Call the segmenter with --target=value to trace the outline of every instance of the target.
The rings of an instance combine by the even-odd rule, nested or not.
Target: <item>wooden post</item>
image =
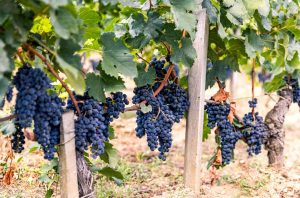
[[[72,111],[68,111],[70,112],[67,112],[62,115],[61,130],[61,134],[60,139],[61,137],[60,156],[59,162],[60,164],[60,177],[61,175],[60,181],[61,197],[64,198],[79,198],[78,187],[77,171],[76,160],[75,137],[75,131],[74,112]]]
[[[208,20],[206,10],[201,10],[198,15],[198,20],[196,37],[194,43],[194,47],[197,53],[197,58],[193,66],[189,71],[188,76],[189,92],[189,96],[190,104],[187,121],[187,125],[185,145],[185,156],[184,177],[185,187],[190,188],[197,194],[200,192],[201,181],[200,174],[200,170],[202,147],[201,149],[202,143],[203,128],[204,112],[205,90],[206,73],[207,59],[208,37]]]

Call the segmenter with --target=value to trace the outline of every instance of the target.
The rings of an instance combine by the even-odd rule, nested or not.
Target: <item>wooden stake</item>
[[[201,162],[202,146],[203,124],[204,116],[205,92],[206,70],[207,59],[208,37],[208,20],[206,10],[201,10],[198,15],[198,20],[196,37],[194,42],[194,46],[196,50],[197,54],[197,58],[192,68],[190,69],[188,78],[189,88],[189,94],[190,106],[188,114],[187,123],[186,137],[185,144],[185,158],[184,175],[184,179],[185,187],[190,188],[197,194],[200,192],[201,181],[200,174],[201,167],[200,166]]]
[[[61,198],[79,198],[78,186],[77,171],[76,161],[75,138],[74,112],[70,111],[63,114],[62,118],[61,127],[61,142],[59,159],[60,169],[60,176],[61,176],[60,180]]]

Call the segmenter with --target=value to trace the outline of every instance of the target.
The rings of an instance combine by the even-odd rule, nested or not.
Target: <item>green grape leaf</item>
[[[246,8],[244,4],[243,0],[224,0],[223,2],[224,6],[228,8],[227,11],[229,13],[234,17],[240,19],[244,20],[249,18],[249,16]]]
[[[80,56],[75,54],[75,52],[80,50],[81,48],[79,44],[75,42],[71,39],[67,40],[61,39],[59,41],[59,45],[60,47],[58,51],[57,52],[60,58],[64,59],[67,63],[80,70],[82,66],[81,63]]]
[[[257,9],[259,13],[259,14],[265,17],[267,17],[269,15],[270,9],[270,4],[269,0],[255,0],[257,1],[249,0],[243,0],[244,3],[249,15],[252,16]]]
[[[151,67],[147,69],[149,70],[147,71],[145,71],[145,64],[138,64],[138,68],[137,66],[138,72],[138,77],[134,78],[135,83],[137,87],[140,87],[145,85],[150,84],[150,85],[154,83],[156,78],[156,74],[155,69]]]
[[[8,78],[3,77],[0,72],[0,102],[1,100],[2,102],[2,98],[1,96],[5,96],[4,95],[6,92],[9,82],[7,79]]]
[[[204,114],[204,118],[203,131],[203,135],[202,140],[203,142],[207,140],[209,136],[210,133],[211,135],[211,129],[207,126],[208,122],[208,116],[206,112]]]
[[[206,76],[206,89],[213,86],[215,83],[216,76],[217,77],[222,81],[224,81],[227,77],[227,70],[229,67],[226,61],[222,60],[214,62],[213,63],[213,67],[209,69],[208,70]]]
[[[44,2],[33,0],[18,0],[18,2],[19,2],[25,7],[29,8],[35,12],[36,13],[42,12],[42,11],[48,6],[43,3]],[[3,4],[2,2],[1,4]]]
[[[103,71],[100,72],[100,73],[103,86],[106,92],[115,92],[120,91],[126,88],[124,84],[124,82],[121,77],[116,78],[108,75]]]
[[[7,121],[9,122],[5,122],[1,123],[0,127],[0,131],[5,135],[11,135],[15,133],[16,129],[14,123],[15,122],[13,122]]]
[[[170,0],[171,8],[171,10],[174,16],[174,18],[176,25],[179,29],[183,29],[187,31],[190,35],[193,40],[195,36],[196,22],[196,16],[193,12],[197,11],[200,7],[195,0],[188,0],[184,1],[180,0]]]
[[[106,153],[108,158],[108,162],[110,166],[110,167],[115,168],[116,168],[117,165],[119,161],[118,151],[114,148],[113,149],[113,145],[111,143],[105,142],[105,153]]]
[[[147,113],[152,111],[152,107],[153,106],[149,105],[142,104],[141,106],[141,110],[143,113]]]
[[[174,63],[178,63],[176,64],[182,63],[186,66],[191,68],[197,56],[196,51],[193,46],[192,43],[192,41],[188,38],[183,38],[182,41],[182,46],[180,49],[177,45],[173,50],[173,54],[171,57],[171,61]]]
[[[9,16],[12,15],[17,14],[18,12],[17,4],[13,1],[9,0],[1,0],[0,3],[1,1],[0,12],[0,25],[2,25]]]
[[[102,102],[105,102],[106,96],[105,98],[103,83],[102,85],[102,80],[100,76],[101,75],[97,75],[94,73],[88,73],[86,77],[86,87],[87,85],[89,95],[93,97],[95,99]]]
[[[0,40],[0,65],[1,63],[0,70],[0,74],[2,73],[10,70],[10,61],[7,55],[7,53],[4,48],[5,46],[5,45],[1,39]]]
[[[299,41],[300,39],[300,26],[297,21],[297,20],[293,18],[290,18],[286,20],[285,24],[285,28],[294,34],[296,40]]]
[[[76,18],[74,16],[68,9],[64,8],[58,8],[60,9],[52,10],[50,12],[50,19],[54,28],[55,32],[61,37],[64,39],[68,39],[73,32],[75,34],[79,32],[78,22]]]
[[[216,23],[217,21],[218,16],[217,15],[217,10],[212,4],[210,0],[203,0],[202,3],[202,7],[205,8],[206,8],[208,16],[210,23]]]
[[[100,18],[97,12],[91,9],[86,7],[83,7],[79,9],[79,17],[83,22],[86,26],[94,26],[98,27],[98,23],[100,22]]]
[[[122,41],[122,40],[118,39],[114,39],[115,37],[114,33],[110,32],[108,33],[103,33],[101,36],[101,42],[103,46],[103,57],[102,68],[105,72],[106,73],[117,78],[119,74],[119,73],[123,75],[131,77],[135,77],[137,76],[137,72],[136,63],[133,62],[133,55],[131,55],[129,50],[126,47]]]
[[[34,33],[42,34],[51,32],[52,30],[52,25],[49,18],[45,16],[38,16],[34,19],[34,23],[31,29],[31,32]]]
[[[276,91],[285,86],[286,84],[284,80],[283,80],[285,75],[287,74],[284,72],[281,73],[275,76],[272,80],[272,81],[264,83],[264,89],[267,93],[271,93]]]
[[[122,173],[110,167],[105,167],[99,170],[97,170],[97,172],[109,178],[110,179],[116,178],[122,180],[124,179],[123,175],[121,174]]]
[[[70,84],[73,89],[75,89],[77,94],[83,94],[86,89],[85,81],[83,75],[81,74],[81,70],[78,69],[68,63],[62,58],[58,56],[56,56],[56,59],[63,71],[66,76],[67,77],[66,82]]]
[[[263,49],[264,45],[264,43],[260,36],[255,33],[254,31],[250,31],[250,33],[246,35],[245,48],[247,54],[250,58],[254,58],[256,56],[256,52],[261,53]]]
[[[291,60],[287,60],[287,64],[291,67],[295,69],[300,69],[300,59],[298,54],[300,53],[300,52],[296,52]]]
[[[54,8],[58,8],[58,7],[67,5],[69,2],[69,0],[40,0],[43,2],[49,5]]]
[[[161,30],[163,26],[163,21],[160,17],[159,13],[155,12],[148,12],[147,14],[147,18],[148,18],[146,22],[144,21],[144,17],[142,14],[138,13],[133,14],[128,20],[129,31],[130,35],[134,38],[138,36],[143,38],[144,39],[140,40],[139,45],[133,45],[139,47],[144,46],[149,43],[151,39],[154,39],[158,37]],[[142,36],[140,35],[143,34]]]
[[[137,36],[143,32],[143,28],[147,25],[146,24],[144,20],[144,15],[140,13],[136,13],[132,14],[128,20],[129,32],[129,33],[133,38]]]
[[[46,191],[45,198],[51,198],[54,192],[54,190],[53,189],[49,189]]]

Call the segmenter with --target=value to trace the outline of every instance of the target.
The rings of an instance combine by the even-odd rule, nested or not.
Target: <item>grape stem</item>
[[[20,60],[22,64],[25,64],[25,62],[19,50],[19,48],[16,53],[16,55]]]
[[[16,115],[11,115],[1,118],[0,119],[0,123],[11,120],[16,118]]]
[[[153,5],[152,2],[152,0],[149,0],[149,9],[151,9]]]
[[[155,91],[153,94],[155,98],[156,97],[166,84],[167,83],[170,76],[174,68],[174,64],[171,64],[165,76],[160,85]],[[131,111],[135,111],[140,109],[141,105],[145,104],[148,102],[146,101],[142,101],[140,104],[134,105],[130,107],[126,108],[124,112]]]
[[[135,54],[141,59],[148,64],[150,64],[149,61],[145,60],[142,56],[137,53]]]
[[[67,84],[60,78],[58,74],[51,65],[46,58],[30,45],[28,44],[26,44],[22,45],[34,54],[39,58],[41,59],[43,63],[47,66],[48,70],[54,75],[56,79],[58,79],[64,88],[65,88],[69,95],[79,115],[81,114],[80,110],[78,106],[78,102],[76,101],[75,97],[72,92],[69,88]]]
[[[168,69],[168,70],[163,80],[160,85],[155,91],[153,95],[156,97],[166,84],[174,68],[174,64],[171,64],[169,68]]]
[[[169,46],[168,47],[166,43],[162,41],[162,43],[165,47],[167,50],[168,54],[171,54],[171,50]]]

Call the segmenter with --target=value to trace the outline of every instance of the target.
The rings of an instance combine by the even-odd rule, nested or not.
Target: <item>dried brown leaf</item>
[[[214,164],[215,165],[222,165],[222,160],[221,149],[218,149],[216,156],[216,158]]]
[[[236,109],[236,102],[231,102],[230,105],[230,111],[228,117],[229,122],[232,124],[234,120],[234,117]]]
[[[223,102],[227,100],[230,94],[223,89],[219,89],[219,91],[213,96],[212,97],[213,100],[217,102]]]
[[[5,174],[3,179],[3,183],[6,185],[10,185],[12,182],[14,171],[13,173],[13,169],[11,166],[9,169]]]

